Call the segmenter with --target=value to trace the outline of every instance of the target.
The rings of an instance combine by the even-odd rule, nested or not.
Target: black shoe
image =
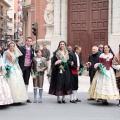
[[[77,102],[81,102],[82,101],[78,99],[74,100]]]
[[[82,76],[82,73],[79,73],[79,76]]]
[[[66,103],[66,101],[64,100],[62,100],[62,103]]]
[[[102,101],[103,106],[104,105],[108,105],[109,103],[106,101]]]
[[[97,99],[96,102],[101,102],[103,100],[101,99]]]
[[[106,101],[105,104],[106,105],[110,104]]]
[[[74,100],[70,100],[70,103],[78,103]]]
[[[61,104],[61,101],[56,101],[60,104]]]
[[[116,106],[120,107],[120,103]]]
[[[31,103],[31,102],[28,98],[27,103]]]
[[[86,100],[91,101],[96,100],[92,98],[89,98]]]

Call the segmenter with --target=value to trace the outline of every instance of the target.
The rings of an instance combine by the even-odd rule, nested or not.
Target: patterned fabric
[[[111,64],[112,54],[109,53],[109,56],[105,56],[104,52],[103,54],[100,55],[100,62],[104,64],[106,68],[106,73],[108,77],[107,79],[107,77],[102,75],[101,72],[98,71],[98,73],[97,71],[94,77],[91,85],[89,90],[89,94],[91,98],[98,99],[120,99],[119,92],[119,91],[116,85],[116,80],[114,72],[112,68],[111,69]]]
[[[99,63],[101,63],[105,66],[108,71],[112,65],[112,62],[113,56],[110,52],[108,55],[106,55],[103,53],[102,53],[99,58]]]
[[[93,79],[92,83],[89,90],[89,94],[91,98],[100,99],[120,99],[119,93],[118,89],[116,85],[116,81],[113,69],[111,67],[109,71],[107,70],[106,72],[110,79],[108,79],[104,76],[102,76],[100,72],[98,72],[96,73],[94,78]]]
[[[38,87],[39,88],[43,88],[44,78],[44,72],[47,68],[47,63],[46,58],[42,57],[41,58],[35,57],[34,56],[32,68],[34,73],[36,72],[38,73],[38,74],[34,80],[33,81],[33,86],[37,88]],[[38,68],[39,69],[42,71],[38,72],[37,72]]]
[[[8,84],[6,79],[3,78],[3,76],[0,76],[0,105],[5,105],[14,103],[13,102],[13,100],[11,94],[10,88]]]
[[[119,53],[115,55],[113,60],[112,62],[112,66],[115,70],[116,68],[116,74],[117,86],[120,92],[120,53]]]
[[[5,68],[4,69],[3,64],[2,57],[0,57],[0,105],[4,105],[13,103],[13,100],[11,94],[10,88],[8,84],[6,79],[3,77],[6,73]]]
[[[68,52],[69,51],[65,50],[65,54],[63,55],[59,49],[56,53],[56,56],[58,60],[62,60],[61,59],[65,61],[66,62],[67,62],[69,58]]]
[[[30,66],[31,64],[31,49],[26,49],[26,53],[25,58],[24,66]]]
[[[3,59],[4,63],[10,66],[11,66],[11,74],[9,78],[7,80],[10,87],[11,92],[13,100],[14,103],[21,102],[25,102],[28,98],[24,82],[21,69],[20,68],[18,62],[18,60],[15,56],[15,55],[9,52],[11,56],[14,61],[14,63],[12,63],[8,60],[6,56],[7,52],[5,52],[3,56]]]
[[[113,68],[116,69],[116,78],[120,78],[120,54],[118,53],[119,54],[115,55],[113,60],[112,63]]]

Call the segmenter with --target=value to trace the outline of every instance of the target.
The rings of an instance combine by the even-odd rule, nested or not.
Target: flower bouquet
[[[55,63],[55,65],[60,65],[62,61],[61,60],[57,60]]]
[[[5,67],[7,73],[5,74],[5,78],[9,78],[11,74],[11,66],[7,65]]]
[[[44,67],[45,63],[42,61],[43,62],[39,62],[38,67],[40,68]]]
[[[63,60],[58,60],[55,62],[55,66],[59,66],[60,72],[62,74],[64,70],[65,72],[65,69],[64,69],[66,65],[66,62]]]
[[[100,66],[99,68],[100,64],[101,63],[96,63],[94,66],[95,69],[100,70]],[[104,66],[103,65],[103,67],[104,67]]]
[[[102,76],[104,76],[108,78],[109,78],[107,74],[106,75],[106,70],[103,64],[99,63],[96,63],[94,66],[94,67],[96,70],[100,70],[102,74]]]

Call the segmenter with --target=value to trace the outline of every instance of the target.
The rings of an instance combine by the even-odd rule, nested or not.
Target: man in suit
[[[78,100],[77,96],[78,84],[78,76],[80,69],[80,61],[79,57],[80,59],[79,55],[81,52],[81,47],[80,47],[76,45],[73,51],[69,53],[69,62],[71,63],[70,67],[72,82],[72,88],[73,86],[72,91],[73,95],[72,93],[70,97],[70,102],[73,103],[81,102],[81,100]]]
[[[26,86],[26,91],[28,89],[30,74],[31,70],[31,66],[34,55],[34,49],[32,47],[32,38],[31,37],[27,37],[26,39],[26,43],[25,46],[20,46],[19,48],[23,55],[19,57],[19,64],[22,71],[23,75],[24,82]],[[32,102],[28,99],[27,102],[30,103]]]
[[[101,52],[98,51],[98,47],[97,46],[93,46],[92,49],[92,54],[89,56],[88,61],[86,64],[89,71],[90,80],[90,84],[91,84],[93,79],[96,72],[96,69],[94,67],[95,64],[99,62],[99,57],[101,53]],[[90,98],[87,100],[95,100],[91,98]]]

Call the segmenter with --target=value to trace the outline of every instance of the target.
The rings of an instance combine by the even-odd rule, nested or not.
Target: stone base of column
[[[46,32],[45,39],[51,39],[53,35],[54,31],[54,25],[52,24],[53,25],[47,24],[43,25],[46,27]]]

